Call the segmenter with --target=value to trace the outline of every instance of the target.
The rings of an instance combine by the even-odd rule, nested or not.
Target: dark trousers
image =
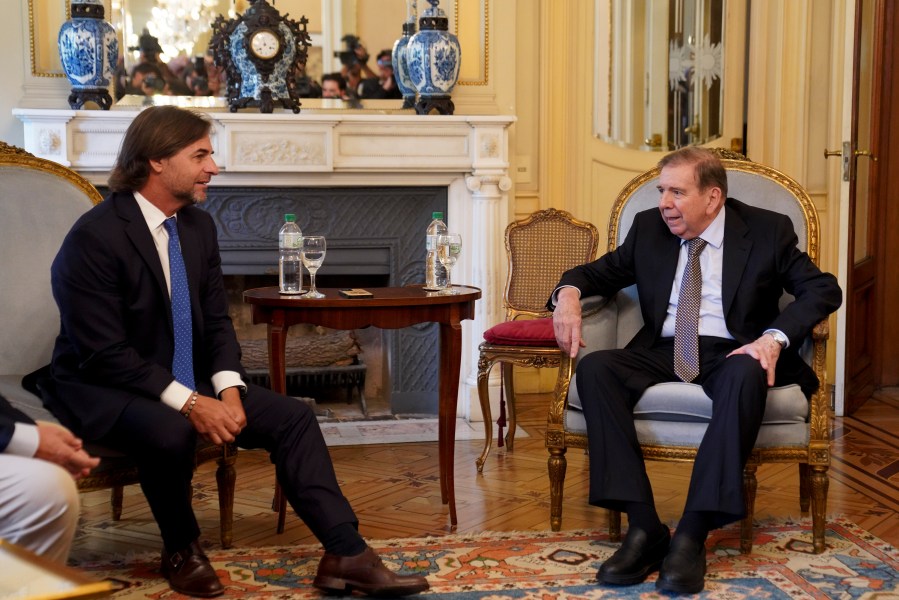
[[[577,388],[582,402],[588,430],[590,461],[590,504],[621,511],[628,502],[653,503],[653,494],[635,429],[633,409],[646,388],[657,383],[679,381],[673,370],[673,340],[668,337],[649,349],[622,349],[598,351],[584,357],[577,366]],[[755,443],[764,413],[767,390],[766,374],[757,360],[747,355],[725,356],[741,344],[724,338],[702,337],[700,341],[701,372],[696,381],[713,401],[713,414],[696,456],[684,511],[708,511],[715,528],[743,517],[745,511],[742,480],[743,468]]]
[[[318,539],[337,525],[357,522],[355,514],[339,488],[328,450],[313,411],[303,402],[277,394],[265,388],[249,385],[244,405],[248,424],[237,438],[238,445],[245,449],[265,448],[276,468],[276,474],[289,503]],[[166,549],[172,552],[182,549],[199,537],[200,531],[190,503],[197,434],[190,422],[178,412],[158,401],[138,397],[131,402],[108,434],[99,442],[134,458],[138,464],[140,484],[159,527]],[[199,385],[201,395],[214,395],[210,387]]]

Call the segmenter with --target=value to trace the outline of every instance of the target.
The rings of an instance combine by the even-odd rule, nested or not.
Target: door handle
[[[859,151],[858,150],[854,152],[854,155],[858,157],[867,157],[871,159],[871,160],[875,162],[879,159],[869,151],[865,150]]]
[[[825,159],[834,156],[840,156],[842,160],[842,180],[847,183],[850,179],[850,158],[851,154],[850,149],[850,143],[847,141],[843,141],[841,150],[824,150],[824,155]]]

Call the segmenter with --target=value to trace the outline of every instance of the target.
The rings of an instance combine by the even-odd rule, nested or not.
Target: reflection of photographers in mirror
[[[336,72],[323,75],[321,87],[321,97],[325,99],[335,99],[348,100],[347,85],[346,81],[341,73]]]
[[[115,83],[117,100],[125,94],[151,95],[158,94],[177,95],[190,94],[190,89],[173,72],[161,58],[163,50],[157,38],[151,35],[145,27],[139,39],[138,46],[129,48],[130,51],[139,50],[138,64],[132,69],[130,76],[125,75],[124,62],[120,59],[117,69]]]
[[[363,78],[377,77],[368,65],[369,55],[366,49],[357,36],[348,34],[341,38],[345,46],[343,50],[334,53],[339,58],[342,65],[341,72],[347,84],[347,93],[350,98],[358,98]]]
[[[301,62],[297,62],[295,66],[294,76],[296,85],[297,95],[302,98],[321,98],[323,94],[322,88],[317,81],[308,75],[305,64]]]
[[[377,56],[377,63],[379,70],[379,76],[365,79],[362,81],[360,94],[363,99],[402,99],[402,93],[397,86],[394,76],[394,71],[392,63],[392,52],[388,49],[383,49]]]
[[[149,96],[158,94],[171,95],[171,91],[166,82],[158,65],[151,63],[138,63],[132,70],[130,78],[130,84],[126,93]]]
[[[115,80],[115,94],[117,100],[126,94],[140,95],[215,96],[222,95],[224,87],[224,70],[213,65],[211,55],[191,57],[181,54],[166,63],[163,59],[163,50],[157,38],[144,29],[137,46],[128,49],[132,51],[139,51],[138,63],[133,67],[130,76],[126,71],[123,57],[119,57]]]

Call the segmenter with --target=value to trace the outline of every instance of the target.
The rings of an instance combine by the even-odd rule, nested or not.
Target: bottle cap
[[[433,212],[432,215],[432,219],[438,219],[442,220],[443,218],[443,213],[441,212]]]
[[[296,218],[295,214],[294,214],[289,213],[284,215],[284,218],[285,222],[295,222]]]

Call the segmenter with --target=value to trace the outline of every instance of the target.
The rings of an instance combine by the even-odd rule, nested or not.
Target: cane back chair
[[[756,471],[762,462],[799,463],[799,507],[804,513],[811,506],[814,552],[823,552],[826,502],[830,456],[829,431],[829,409],[826,392],[825,357],[828,323],[823,319],[802,346],[801,355],[811,365],[821,384],[809,402],[796,384],[769,389],[763,423],[743,476],[747,515],[741,525],[741,552],[751,552],[754,502],[757,486]],[[677,382],[650,386],[634,408],[635,424],[645,459],[672,461],[692,461],[711,416],[712,403],[699,385]],[[729,195],[748,203],[790,216],[798,238],[798,246],[817,263],[819,248],[818,214],[806,191],[790,177],[731,152],[721,151],[722,161],[727,171]],[[557,385],[549,413],[545,440],[549,453],[548,466],[551,491],[550,528],[560,530],[567,448],[587,448],[587,431],[576,387],[571,381],[576,362],[563,355]],[[611,298],[582,298],[584,347],[577,357],[602,349],[623,347],[643,325],[636,290],[633,285]],[[658,206],[658,167],[633,179],[619,195],[613,207],[609,224],[609,252],[622,243],[637,212]],[[610,535],[614,542],[620,539],[620,513],[609,511]],[[781,307],[792,299],[785,293]]]
[[[0,266],[0,324],[0,393],[14,406],[35,420],[58,422],[54,415],[45,409],[40,398],[22,385],[24,377],[50,362],[54,341],[59,329],[59,314],[51,292],[50,267],[63,239],[76,219],[103,198],[92,184],[78,174],[54,162],[35,157],[21,149],[0,142],[0,253],[3,257]],[[134,462],[114,450],[93,444],[85,444],[88,452],[101,458],[100,465],[87,476],[78,481],[78,489],[84,492],[111,488],[112,517],[116,521],[121,517],[124,485],[138,483],[137,468]],[[232,533],[236,446],[219,447],[207,442],[199,442],[196,456],[197,464],[212,460],[218,460],[217,478],[220,506],[221,541],[224,547],[231,547]]]
[[[525,367],[558,367],[561,356],[553,331],[546,302],[564,271],[594,259],[598,249],[598,231],[594,225],[576,219],[567,212],[551,208],[535,212],[523,219],[510,223],[505,229],[505,244],[508,262],[508,274],[503,296],[506,320],[484,332],[485,341],[479,345],[478,377],[478,392],[485,423],[485,447],[476,462],[478,473],[482,471],[492,444],[492,420],[488,389],[488,376],[494,364],[500,363],[502,371],[501,383],[500,434],[507,407],[508,432],[505,438],[507,451],[513,450],[516,427],[516,412],[513,382],[513,365]]]

